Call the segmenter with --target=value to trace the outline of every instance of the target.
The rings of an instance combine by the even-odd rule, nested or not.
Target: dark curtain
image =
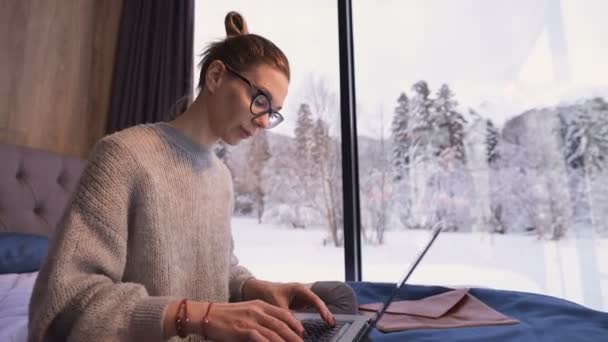
[[[165,121],[183,110],[189,102],[192,90],[193,56],[194,0],[124,0],[118,43],[114,68],[111,102],[107,120],[106,133],[110,133],[142,123]]]

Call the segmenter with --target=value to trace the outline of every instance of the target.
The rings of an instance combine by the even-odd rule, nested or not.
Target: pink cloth
[[[377,327],[380,331],[389,332],[417,329],[426,329],[449,328],[515,324],[520,322],[496,311],[468,293],[468,289],[460,289],[450,291],[437,295],[418,300],[399,301],[391,303],[388,309],[378,323]],[[382,303],[373,303],[359,306],[361,313],[373,317],[381,307]]]

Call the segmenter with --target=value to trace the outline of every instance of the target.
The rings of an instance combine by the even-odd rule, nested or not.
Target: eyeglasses
[[[253,115],[252,122],[258,126],[267,129],[274,128],[284,120],[283,116],[279,112],[272,109],[271,102],[268,95],[262,90],[257,87],[245,77],[226,65],[227,70],[250,86],[254,91],[251,101],[250,110]],[[268,114],[268,123],[265,125],[261,125],[258,119]]]

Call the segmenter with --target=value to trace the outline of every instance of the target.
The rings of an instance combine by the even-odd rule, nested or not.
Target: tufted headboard
[[[64,212],[66,206],[77,185],[86,162],[82,159],[60,155],[55,153],[7,144],[0,144],[0,232],[15,232],[35,234],[49,236],[53,233]]]

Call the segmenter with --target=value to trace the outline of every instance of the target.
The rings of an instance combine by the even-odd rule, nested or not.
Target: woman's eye
[[[254,105],[259,108],[267,108],[269,103],[265,96],[263,95],[258,95],[254,100]]]

